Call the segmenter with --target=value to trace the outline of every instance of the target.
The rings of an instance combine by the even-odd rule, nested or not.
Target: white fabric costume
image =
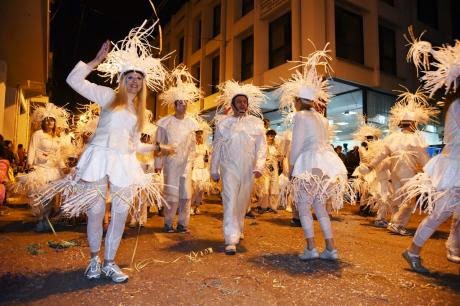
[[[192,181],[193,193],[192,197],[191,204],[197,206],[201,204],[202,200],[203,193],[211,191],[211,185],[209,163],[209,159],[211,152],[210,148],[207,144],[203,143],[204,144],[196,144],[196,154],[193,163],[192,178],[191,176]]]
[[[195,156],[195,131],[199,129],[198,124],[192,116],[187,115],[182,119],[177,119],[174,115],[170,115],[160,119],[157,123],[158,127],[156,137],[156,141],[162,144],[174,145],[176,148],[176,154],[155,159],[155,169],[163,169],[164,181],[164,196],[169,205],[164,210],[164,220],[165,226],[172,227],[174,219],[177,212],[179,213],[178,224],[187,228],[190,218],[190,199],[192,195],[192,184],[191,180],[192,166]]]
[[[134,112],[134,107],[130,100],[127,108],[110,109],[110,105],[116,96],[113,89],[91,83],[84,78],[93,70],[83,62],[79,62],[68,76],[67,82],[73,89],[86,98],[99,104],[102,109],[97,129],[80,158],[73,175],[55,183],[51,192],[59,189],[64,190],[64,198],[62,209],[66,215],[74,216],[86,211],[88,216],[87,234],[91,253],[99,252],[102,236],[102,223],[105,211],[107,186],[110,185],[110,193],[112,200],[112,208],[111,219],[105,241],[105,260],[113,260],[119,245],[130,206],[135,199],[140,200],[140,195],[148,194],[149,201],[160,196],[152,176],[144,173],[136,157],[136,152],[147,152],[153,150],[153,146],[140,143],[140,134],[136,129],[137,118]]]
[[[254,170],[262,174],[265,166],[266,148],[265,131],[262,120],[251,115],[246,115],[240,118],[230,115],[219,118],[214,136],[213,149],[211,164],[211,174],[214,178],[219,172],[222,179],[222,198],[224,209],[223,229],[225,244],[230,245],[238,244],[244,229],[244,220],[245,214],[250,203],[250,197],[254,181]]]
[[[278,207],[278,197],[280,192],[279,175],[278,176],[279,170],[278,162],[281,154],[277,144],[273,143],[275,144],[269,145],[267,143],[267,154],[265,166],[265,171],[263,177],[264,182],[264,186],[263,197],[261,201],[261,208],[270,208],[275,211]]]

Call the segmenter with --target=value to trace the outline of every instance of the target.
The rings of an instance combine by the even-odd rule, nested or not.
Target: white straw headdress
[[[235,96],[242,95],[246,96],[248,100],[248,113],[257,117],[263,118],[261,110],[261,104],[265,101],[266,97],[261,88],[252,84],[241,84],[234,80],[229,80],[218,85],[219,91],[220,89],[220,94],[217,99],[219,105],[216,113],[230,109],[231,109],[232,100]]]
[[[412,61],[418,70],[423,68],[423,76],[419,79],[424,82],[423,87],[430,93],[430,97],[432,97],[436,91],[445,86],[445,93],[447,94],[451,89],[456,90],[458,85],[458,78],[460,75],[460,43],[457,39],[454,46],[446,44],[441,47],[432,47],[431,43],[421,40],[424,31],[417,39],[414,34],[412,27],[409,27],[409,33],[410,37],[406,38],[411,46],[408,53],[407,58],[408,61]],[[432,54],[431,69],[430,68],[429,55]]]
[[[382,133],[382,131],[377,127],[371,124],[367,123],[366,124],[366,119],[363,115],[358,115],[358,122],[360,122],[360,126],[358,130],[353,134],[353,139],[356,141],[360,142],[367,141],[367,136],[371,136],[376,139],[381,137]]]
[[[99,105],[96,103],[91,103],[78,108],[83,112],[79,116],[75,129],[75,132],[79,134],[84,134],[86,133],[93,134],[97,127],[101,110]]]
[[[200,89],[195,85],[195,80],[188,70],[186,66],[181,64],[174,69],[169,75],[168,80],[169,88],[165,91],[159,96],[163,106],[170,106],[174,105],[174,102],[179,100],[184,101],[188,103],[192,103],[197,101],[201,99],[202,93]]]
[[[417,124],[426,124],[432,120],[439,112],[437,108],[431,107],[427,101],[427,96],[418,88],[415,93],[411,93],[405,87],[406,91],[399,91],[402,92],[398,95],[398,99],[395,105],[390,109],[390,113],[389,124],[390,129],[396,129],[402,120],[407,120],[413,121]]]
[[[34,125],[39,126],[43,120],[48,117],[50,118],[54,118],[56,122],[56,126],[64,129],[68,128],[68,122],[70,115],[63,107],[59,107],[52,103],[47,103],[43,106],[39,106],[35,108],[31,116],[31,120]]]
[[[330,98],[328,80],[321,75],[318,70],[321,66],[327,76],[332,70],[329,64],[331,57],[327,54],[331,51],[327,49],[329,44],[327,43],[323,50],[316,50],[306,57],[301,57],[301,61],[291,61],[298,64],[291,69],[297,69],[290,79],[283,83],[278,90],[280,93],[280,109],[294,109],[294,102],[296,97],[299,97],[313,101],[317,106],[324,107],[328,102]],[[301,68],[302,72],[297,68]]]
[[[152,46],[149,42],[149,38],[152,39],[152,35],[156,27],[159,26],[159,18],[151,26],[147,26],[147,20],[139,27],[132,29],[124,39],[113,45],[112,49],[108,54],[105,60],[96,69],[100,72],[102,77],[108,78],[111,82],[115,80],[119,81],[123,73],[133,70],[143,73],[146,84],[151,90],[156,91],[162,90],[167,72],[162,63],[165,58],[155,58],[152,53],[154,51],[158,52],[161,50]]]

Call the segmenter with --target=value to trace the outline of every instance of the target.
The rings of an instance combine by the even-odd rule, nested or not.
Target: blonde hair
[[[141,90],[137,94],[133,101],[136,113],[137,119],[136,130],[141,133],[144,123],[144,111],[146,107],[146,103],[147,91],[145,80],[143,78],[142,86]],[[126,86],[126,74],[121,76],[121,77],[117,91],[114,100],[111,104],[111,110],[118,108],[127,107],[128,101],[128,94]]]

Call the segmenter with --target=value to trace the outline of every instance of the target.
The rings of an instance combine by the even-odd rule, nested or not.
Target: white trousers
[[[129,188],[123,189],[108,182],[108,178],[105,178],[100,181],[91,183],[88,184],[94,184],[99,190],[102,196],[98,198],[96,203],[88,210],[87,214],[88,218],[87,231],[89,246],[92,253],[96,253],[100,251],[100,247],[103,233],[103,222],[105,211],[106,202],[105,199],[108,184],[110,184],[110,195],[112,200],[111,211],[111,217],[105,240],[105,247],[104,256],[105,260],[114,260],[118,248],[124,231],[126,221],[129,211],[130,205],[129,201],[133,198]]]
[[[240,237],[244,230],[244,220],[246,212],[250,204],[251,193],[254,181],[254,177],[252,173],[252,169],[244,171],[236,171],[236,169],[231,169],[221,168],[221,172],[223,184],[222,199],[224,212],[223,213],[223,231],[225,243],[226,245],[239,243]]]

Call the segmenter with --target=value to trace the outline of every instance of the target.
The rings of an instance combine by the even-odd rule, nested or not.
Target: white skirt
[[[426,164],[424,168],[424,172],[431,178],[431,182],[433,187],[440,191],[460,187],[460,160],[458,156],[454,158],[450,155],[445,155],[441,153],[441,154],[435,156]]]

